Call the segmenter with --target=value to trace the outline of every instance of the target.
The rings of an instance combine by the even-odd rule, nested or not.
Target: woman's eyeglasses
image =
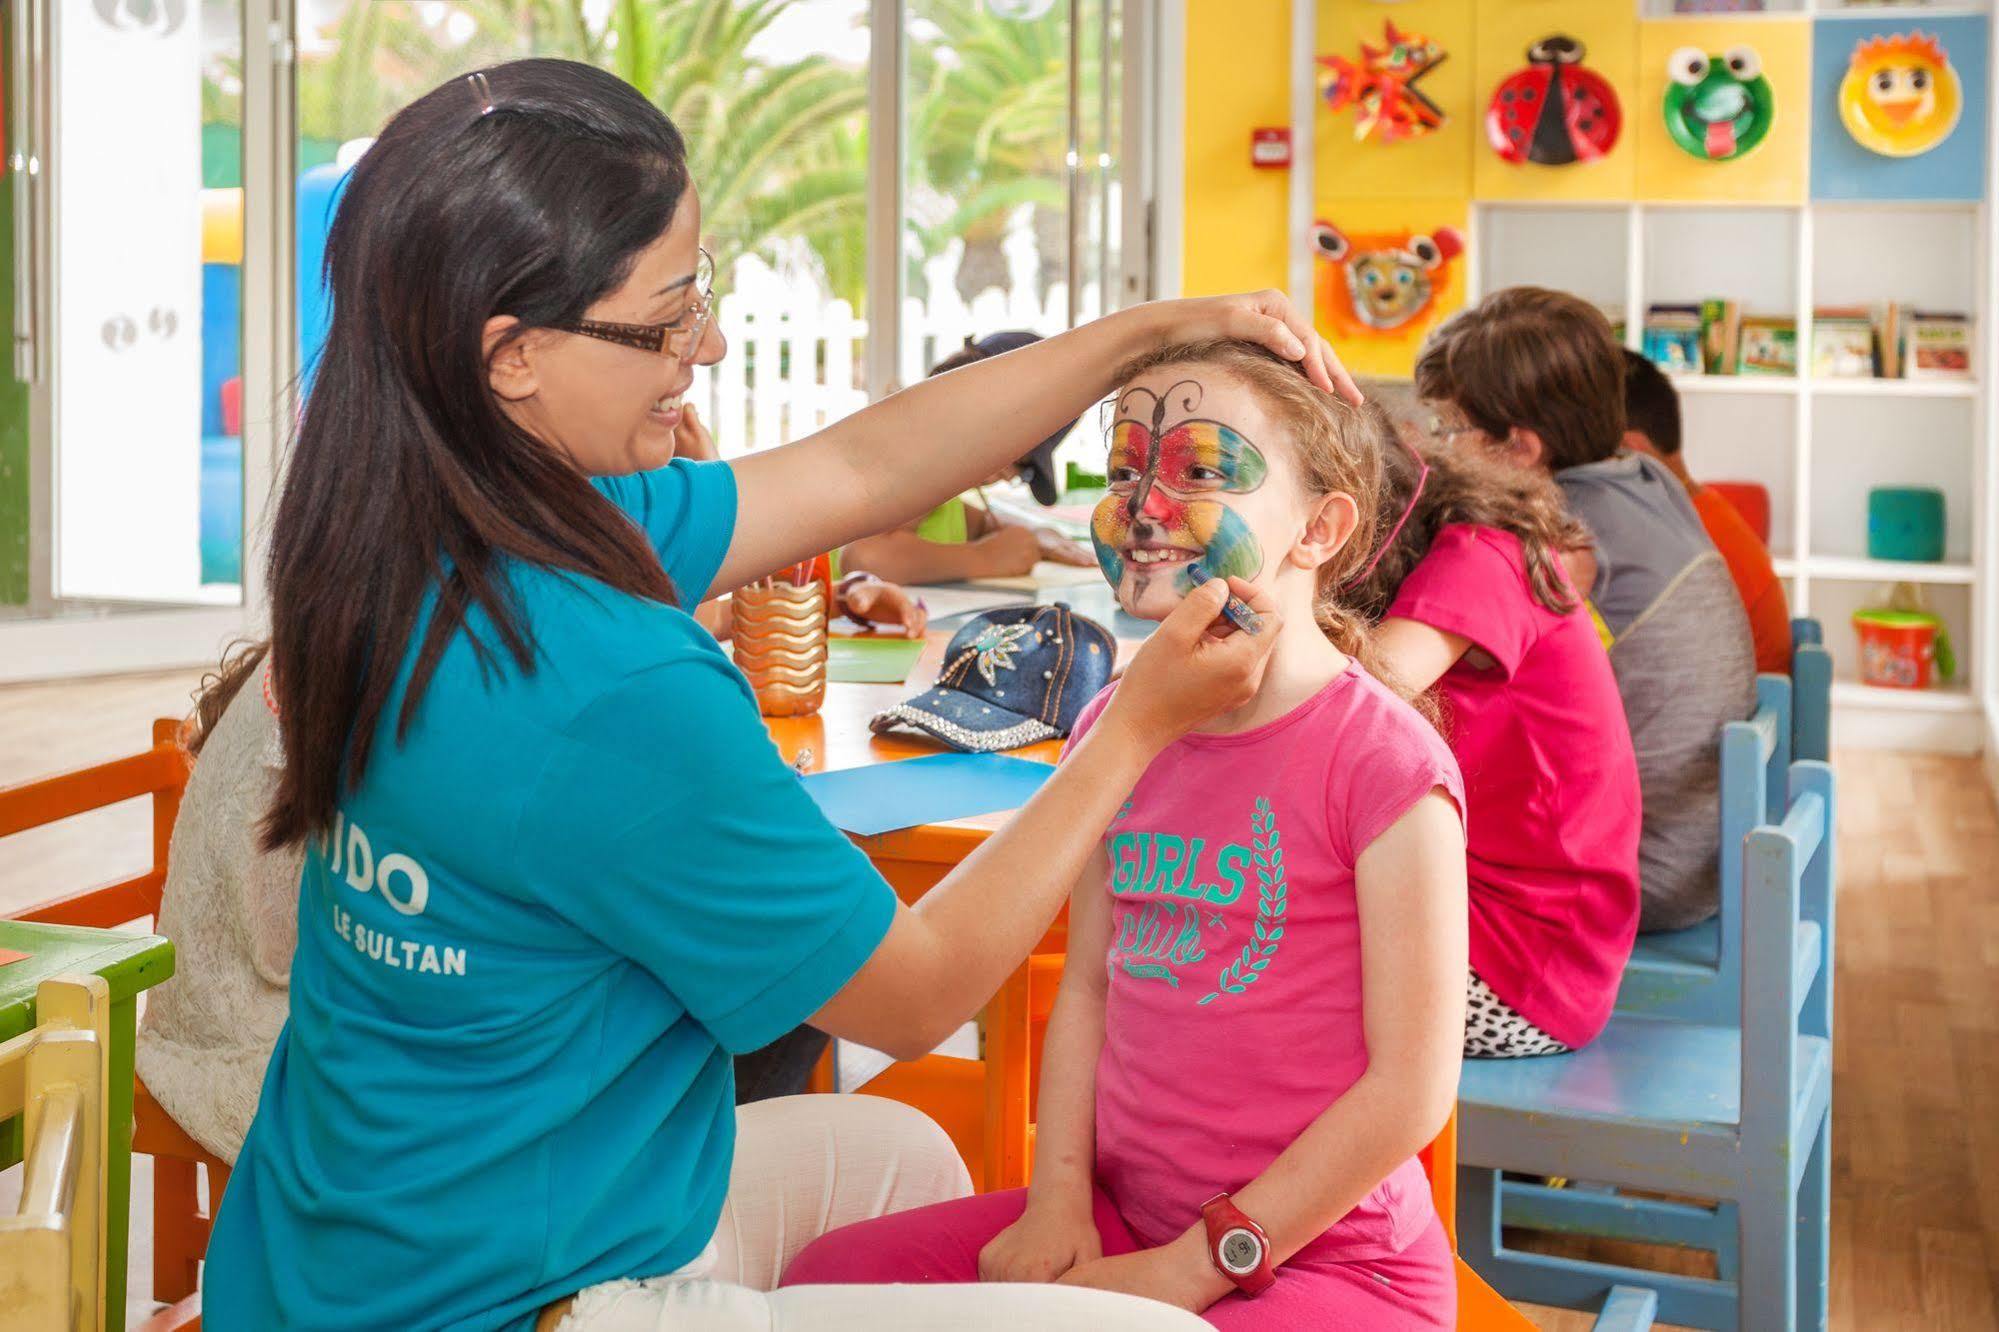
[[[700,348],[712,318],[714,306],[714,264],[707,250],[700,249],[693,284],[694,291],[689,308],[673,321],[653,324],[634,324],[589,320],[553,325],[554,329],[617,344],[685,362]]]

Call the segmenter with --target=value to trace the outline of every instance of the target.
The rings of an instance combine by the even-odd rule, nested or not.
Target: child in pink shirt
[[[1406,688],[1435,688],[1467,790],[1471,977],[1464,1055],[1498,1057],[1552,1053],[1581,1046],[1598,1035],[1610,1013],[1638,924],[1641,796],[1633,745],[1612,666],[1588,611],[1567,581],[1564,553],[1589,544],[1588,532],[1566,511],[1561,494],[1543,474],[1507,467],[1471,449],[1430,447],[1421,454],[1390,453],[1383,503],[1409,516],[1353,595],[1356,604],[1382,619],[1376,635],[1387,669]]]
[[[1046,1037],[1032,1185],[865,1223],[821,1238],[794,1260],[785,1283],[1056,1281],[1121,1290],[1191,1309],[1221,1329],[1443,1328],[1455,1325],[1454,1261],[1415,1153],[1443,1126],[1454,1102],[1463,1016],[1466,922],[1462,799],[1456,763],[1431,724],[1355,660],[1367,650],[1363,629],[1335,598],[1370,563],[1379,533],[1382,421],[1311,389],[1295,369],[1235,344],[1209,344],[1158,353],[1126,371],[1112,431],[1109,494],[1093,522],[1098,555],[1128,612],[1162,619],[1193,584],[1193,568],[1256,583],[1281,611],[1260,630],[1280,635],[1255,700],[1164,751],[1136,786],[1071,898],[1069,963]],[[1267,1239],[1245,1250],[1275,1268],[1267,1290],[1258,1271],[1229,1275],[1211,1248],[1206,1214],[1250,1219]],[[1098,721],[1109,690],[1078,721],[1078,736]]]

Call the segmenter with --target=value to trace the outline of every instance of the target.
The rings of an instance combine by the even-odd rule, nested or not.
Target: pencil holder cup
[[[770,581],[739,590],[733,597],[734,630],[732,651],[735,663],[749,681],[762,714],[778,718],[816,714],[823,702],[827,678],[829,594],[824,580],[815,577],[803,583]]]

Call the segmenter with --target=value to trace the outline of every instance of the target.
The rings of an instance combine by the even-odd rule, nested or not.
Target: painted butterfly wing
[[[1178,423],[1159,437],[1158,482],[1168,490],[1183,494],[1208,491],[1243,493],[1255,490],[1267,476],[1267,464],[1259,451],[1235,429],[1213,420],[1192,419]],[[1217,473],[1214,478],[1193,476],[1196,470]]]

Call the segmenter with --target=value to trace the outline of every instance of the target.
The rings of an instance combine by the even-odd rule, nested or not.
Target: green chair
[[[0,1043],[35,1030],[39,1016],[38,993],[44,982],[60,977],[95,976],[105,983],[109,1039],[104,1100],[108,1116],[108,1139],[105,1152],[104,1255],[105,1306],[115,1325],[123,1325],[126,1285],[134,1076],[133,1059],[138,995],[173,975],[173,945],[162,936],[0,920],[0,949],[27,956],[0,966]],[[18,1115],[0,1125],[0,1169],[23,1160],[22,1122]]]

